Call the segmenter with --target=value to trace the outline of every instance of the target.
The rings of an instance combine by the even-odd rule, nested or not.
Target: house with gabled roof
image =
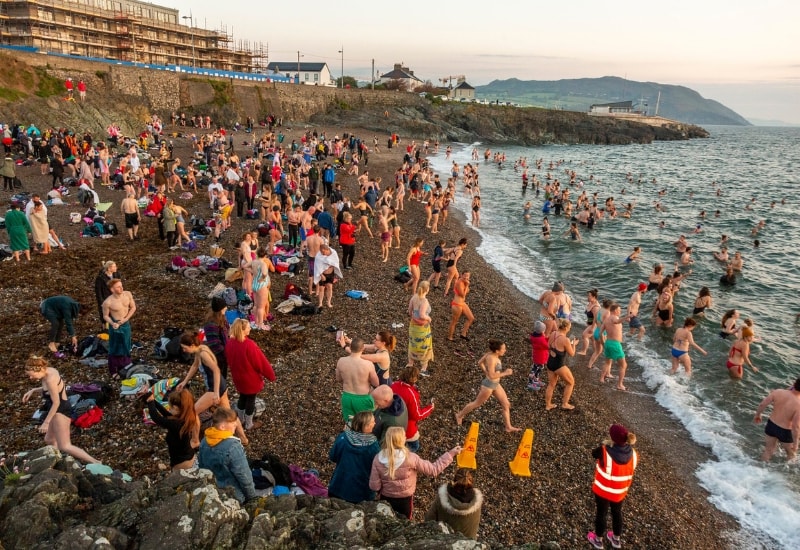
[[[270,62],[267,66],[267,74],[278,74],[293,79],[298,78],[298,83],[309,85],[334,86],[335,82],[332,78],[331,73],[326,63],[322,62],[307,62],[286,61],[282,62]]]
[[[470,85],[463,79],[456,87],[451,90],[449,94],[450,98],[457,100],[474,100],[475,96],[475,88]]]
[[[381,84],[385,84],[392,81],[399,81],[403,82],[405,89],[411,91],[425,83],[422,80],[415,76],[413,71],[406,67],[401,63],[396,63],[391,71],[380,75],[379,82]]]

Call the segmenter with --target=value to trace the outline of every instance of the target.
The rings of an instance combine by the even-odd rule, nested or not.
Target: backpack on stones
[[[94,400],[95,405],[99,407],[103,407],[114,397],[114,388],[105,382],[98,380],[94,380],[84,383],[78,383],[70,385],[67,389],[67,395],[80,395],[80,401],[91,399]]]

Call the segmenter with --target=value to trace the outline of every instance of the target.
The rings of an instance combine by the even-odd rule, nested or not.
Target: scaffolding
[[[215,30],[180,24],[178,10],[135,0],[124,0],[112,3],[106,0],[92,0],[82,3],[66,0],[0,0],[0,44],[38,48],[42,51],[147,64],[174,65],[245,72],[262,72],[266,64],[265,47],[259,42],[254,43],[244,40],[235,41],[225,25]],[[104,9],[113,5],[115,9]]]

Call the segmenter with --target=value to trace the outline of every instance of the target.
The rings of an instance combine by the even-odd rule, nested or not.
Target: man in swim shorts
[[[638,317],[639,308],[640,308],[642,295],[646,292],[648,287],[645,283],[639,283],[636,291],[632,295],[629,301],[627,310],[629,321],[629,335],[633,335],[638,330],[638,339],[642,341],[645,331],[645,329],[641,321]]]
[[[363,350],[364,343],[362,339],[356,337],[351,340],[349,346],[344,349],[350,354],[338,360],[336,368],[336,381],[342,383],[341,403],[343,420],[348,424],[354,415],[362,411],[373,411],[375,407],[374,401],[370,394],[371,387],[378,387],[379,381],[374,365],[361,357]]]
[[[616,388],[624,392],[626,389],[623,383],[627,365],[622,345],[623,332],[622,325],[623,320],[620,316],[621,307],[615,303],[609,307],[609,315],[603,319],[602,330],[606,332],[607,338],[603,348],[603,353],[606,360],[602,369],[600,378],[600,382],[604,383],[611,375],[612,362],[617,361],[620,369],[618,382]]]
[[[764,451],[761,456],[762,461],[769,461],[780,443],[787,455],[787,461],[791,461],[796,456],[800,439],[800,376],[789,389],[781,389],[773,390],[758,406],[754,419],[754,423],[760,423],[763,411],[771,404],[773,409],[765,427],[766,438]]]

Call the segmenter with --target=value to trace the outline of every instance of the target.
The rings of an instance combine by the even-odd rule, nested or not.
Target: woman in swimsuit
[[[34,394],[38,392],[42,395],[44,403],[48,410],[43,422],[39,428],[40,432],[44,433],[44,439],[46,443],[84,463],[100,463],[96,459],[77,446],[72,445],[70,437],[71,418],[72,410],[66,392],[65,384],[58,371],[50,366],[46,359],[36,356],[32,356],[25,362],[25,372],[32,381],[41,382],[41,387],[30,390],[24,394],[22,400],[26,404]]]
[[[545,239],[549,239],[550,235],[550,225],[547,217],[546,216],[543,218],[542,225],[542,237]]]
[[[713,301],[710,292],[709,288],[705,286],[701,288],[695,301],[693,310],[692,314],[695,315],[705,316],[704,311],[713,306]]]
[[[436,197],[433,202],[431,214],[432,214],[431,225],[431,233],[434,234],[438,233],[438,224],[441,210],[442,210],[442,197]]]
[[[199,415],[213,406],[219,406],[230,408],[230,404],[228,396],[226,374],[219,367],[215,356],[209,347],[201,343],[200,336],[197,331],[183,333],[180,338],[180,345],[183,352],[194,356],[193,362],[185,377],[175,388],[175,392],[181,392],[199,370],[204,380],[206,391],[195,403],[195,412]],[[240,421],[237,418],[235,433],[241,440],[243,445],[247,445],[248,441]]]
[[[670,276],[664,278],[659,288],[660,293],[655,305],[654,312],[654,316],[656,316],[656,326],[663,326],[668,328],[672,326],[673,320],[673,313],[674,307],[672,299],[671,282]]]
[[[594,322],[595,316],[600,308],[600,305],[598,301],[598,291],[596,288],[590,290],[587,294],[587,305],[585,309],[585,313],[587,321],[587,326],[580,337],[583,344],[583,350],[577,354],[579,355],[586,355],[590,344],[590,339],[594,330]]]
[[[373,363],[380,384],[391,386],[392,382],[390,374],[391,358],[390,353],[395,349],[396,343],[396,338],[388,331],[382,331],[376,334],[373,344],[365,344],[361,358]],[[343,338],[341,341],[349,343],[350,338]]]
[[[426,298],[431,284],[427,281],[423,281],[419,284],[416,292],[409,301],[408,312],[410,316],[408,346],[408,361],[406,366],[413,366],[415,362],[420,362],[420,376],[426,377],[431,375],[427,371],[428,363],[434,359],[431,325],[431,306]]]
[[[593,353],[587,365],[588,370],[592,368],[595,362],[603,352],[605,337],[605,335],[601,328],[603,323],[603,319],[610,315],[609,311],[609,307],[613,304],[612,300],[607,299],[602,302],[601,308],[596,311],[594,318],[594,322],[592,330],[592,339]]]
[[[253,275],[252,288],[254,299],[253,305],[255,320],[255,329],[267,331],[271,329],[270,325],[264,322],[269,317],[270,301],[270,290],[271,282],[269,273],[276,271],[271,261],[267,256],[267,251],[266,247],[260,247],[256,254],[256,259],[252,261],[250,265]]]
[[[448,295],[450,287],[459,277],[459,273],[457,267],[457,263],[466,248],[468,242],[466,238],[461,238],[456,246],[446,249],[444,258],[446,262],[447,276],[444,290],[444,294]]]
[[[571,326],[570,321],[560,318],[557,322],[557,329],[551,333],[548,341],[549,355],[547,364],[548,376],[548,383],[545,393],[545,405],[547,411],[554,409],[556,405],[552,404],[553,393],[559,379],[563,379],[566,385],[563,391],[561,409],[571,410],[575,407],[569,403],[575,384],[574,378],[569,368],[566,364],[566,355],[575,356],[575,346],[578,341],[577,337],[570,339],[567,335]]]
[[[654,264],[653,272],[649,275],[648,282],[647,291],[657,290],[659,286],[663,280],[663,273],[662,275],[663,268],[663,264]]]
[[[420,269],[419,264],[421,256],[425,253],[420,249],[424,241],[422,238],[417,238],[407,254],[406,262],[408,266],[411,279],[404,284],[404,288],[412,291],[412,295],[416,293],[417,288],[420,278]]]
[[[481,387],[475,400],[469,403],[460,411],[455,414],[456,422],[460,427],[465,416],[485,403],[493,394],[501,406],[506,432],[517,432],[521,430],[513,426],[510,420],[510,403],[505,391],[500,383],[501,378],[512,375],[513,369],[502,369],[501,358],[506,354],[506,344],[498,340],[490,339],[489,344],[489,351],[482,356],[478,363],[485,376],[481,383]]]
[[[480,223],[480,196],[477,195],[473,197],[472,204],[472,208],[471,223],[473,227],[479,227]]]
[[[721,329],[719,334],[721,338],[725,339],[729,336],[737,333],[739,329],[736,323],[739,317],[739,312],[734,309],[725,312],[721,320]]]
[[[393,207],[389,207],[389,213],[387,217],[388,222],[391,233],[392,240],[396,240],[397,245],[393,247],[399,250],[400,246],[400,231],[401,229],[398,221],[396,209]]]
[[[373,211],[371,207],[366,202],[362,197],[359,202],[355,205],[354,209],[358,211],[360,217],[357,225],[359,229],[365,229],[371,238],[373,238],[373,235],[370,229],[369,224],[369,216]]]
[[[687,377],[691,376],[691,359],[689,353],[690,347],[694,347],[704,355],[708,355],[706,351],[694,342],[692,332],[698,323],[692,317],[685,319],[683,327],[676,330],[671,353],[672,368],[669,374],[676,374],[681,364],[684,366]]]
[[[461,332],[460,337],[465,340],[470,340],[467,334],[471,325],[474,321],[474,316],[466,302],[466,297],[469,292],[470,276],[470,272],[464,272],[455,283],[454,288],[454,297],[450,304],[452,313],[448,336],[448,341],[453,341],[455,330],[459,320],[462,314],[467,318]]]
[[[754,339],[754,331],[749,327],[745,326],[742,330],[741,338],[736,340],[731,347],[726,365],[729,376],[733,379],[741,379],[743,376],[743,366],[746,362],[753,370],[756,374],[759,370],[753,365],[749,357],[750,348],[750,344]]]
[[[252,286],[253,274],[251,264],[255,257],[252,251],[252,235],[249,231],[243,235],[238,251],[239,264],[242,271],[242,288],[248,295],[252,295]]]

